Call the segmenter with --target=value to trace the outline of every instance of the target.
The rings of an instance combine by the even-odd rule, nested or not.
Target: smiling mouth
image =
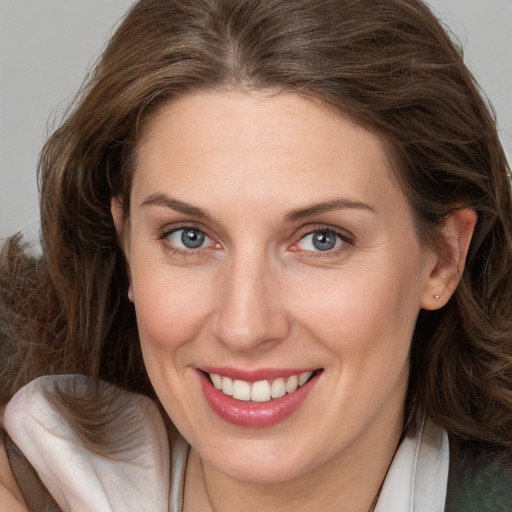
[[[322,370],[304,372],[296,375],[252,382],[236,379],[213,373],[203,372],[208,376],[211,383],[214,387],[225,395],[241,401],[262,403],[269,402],[273,400],[295,392],[300,387],[304,385],[317,373]]]

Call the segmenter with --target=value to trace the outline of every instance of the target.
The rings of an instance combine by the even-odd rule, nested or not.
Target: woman
[[[497,136],[495,123],[457,49],[425,5],[416,0],[326,1],[142,0],[133,7],[113,37],[68,119],[46,144],[40,164],[43,258],[31,261],[17,238],[5,246],[2,263],[2,384],[4,404],[3,500],[22,510],[319,510],[374,511],[510,510],[511,395],[510,274],[511,203],[508,166]]]

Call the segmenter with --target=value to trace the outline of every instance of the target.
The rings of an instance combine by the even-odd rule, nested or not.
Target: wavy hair
[[[450,302],[439,311],[421,311],[413,339],[408,403],[414,408],[420,407],[454,437],[512,447],[512,271],[510,170],[497,135],[495,116],[463,62],[462,52],[424,3],[413,0],[140,0],[128,12],[82,89],[66,120],[45,145],[40,164],[42,258],[28,258],[18,237],[10,240],[3,249],[0,274],[2,357],[0,384],[6,401],[20,386],[40,374],[73,372],[90,375],[144,394],[153,394],[143,363],[133,308],[126,298],[128,286],[124,258],[118,245],[110,211],[111,196],[123,197],[125,216],[129,211],[130,189],[138,137],[146,122],[172,100],[191,91],[236,89],[241,91],[279,89],[318,98],[382,137],[392,158],[399,182],[410,203],[422,243],[439,243],[439,228],[450,213],[459,207],[476,210],[478,221],[461,281]]]

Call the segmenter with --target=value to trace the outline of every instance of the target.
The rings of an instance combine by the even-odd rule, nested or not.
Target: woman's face
[[[379,139],[344,117],[331,113],[317,101],[294,94],[202,93],[187,96],[163,108],[147,127],[138,149],[126,248],[143,354],[149,375],[160,400],[177,426],[210,469],[237,479],[254,482],[281,482],[352,457],[369,457],[379,443],[396,442],[400,433],[409,370],[408,359],[411,337],[419,309],[432,298],[431,277],[437,256],[419,245],[407,201],[393,177],[393,171]]]

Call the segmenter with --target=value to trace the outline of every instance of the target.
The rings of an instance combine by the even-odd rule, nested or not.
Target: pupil
[[[334,248],[336,244],[336,236],[333,232],[327,231],[322,231],[314,234],[313,239],[313,244],[316,249],[322,251],[326,251]]]
[[[205,236],[201,231],[192,229],[182,231],[181,240],[185,247],[190,248],[198,248],[203,244]]]

